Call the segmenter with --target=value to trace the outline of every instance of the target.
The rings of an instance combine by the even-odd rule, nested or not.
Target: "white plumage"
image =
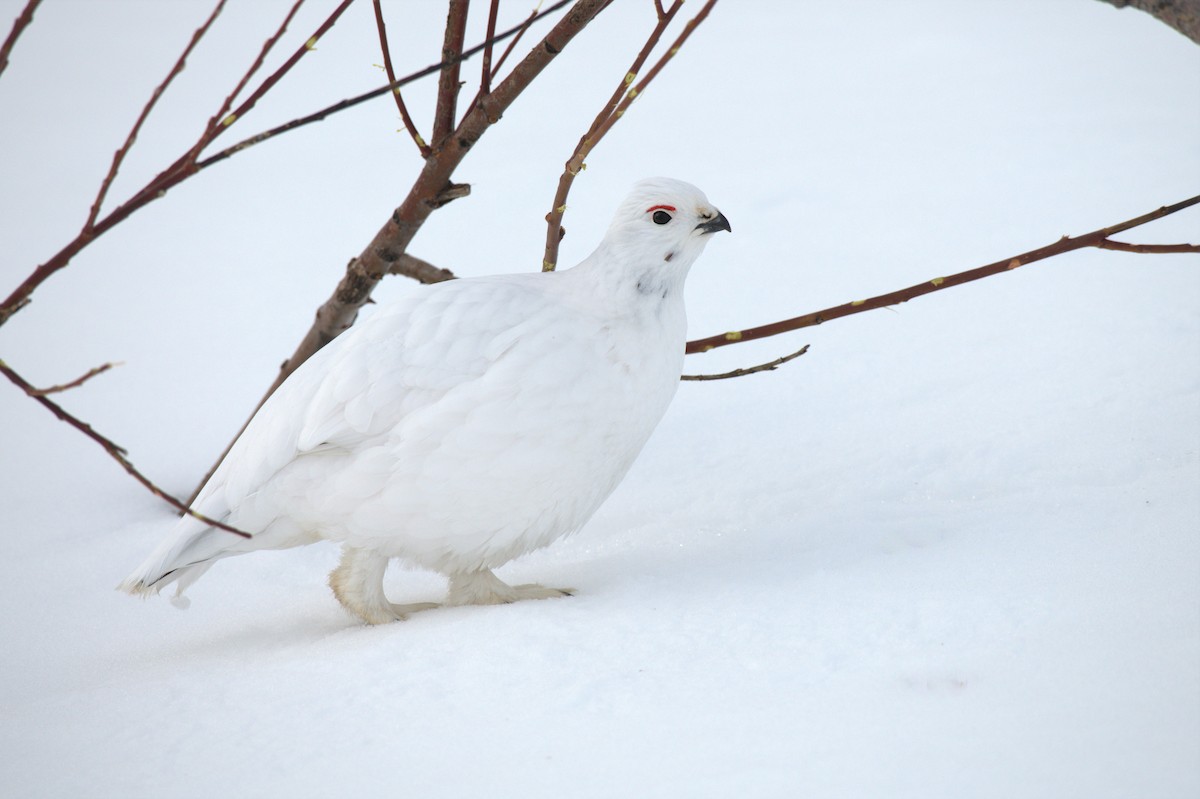
[[[678,385],[685,345],[684,279],[712,233],[730,226],[699,190],[681,181],[660,178],[641,181],[622,204],[598,249],[570,270],[461,279],[422,288],[343,334],[304,363],[264,404],[194,503],[196,511],[254,534],[248,541],[185,516],[156,551],[119,588],[133,594],[151,594],[177,581],[177,597],[219,558],[261,549],[287,548],[326,539],[344,543],[342,560],[329,583],[344,606],[370,624],[393,620],[430,605],[397,606],[387,601],[381,583],[389,558],[399,558],[450,577],[449,604],[486,604],[563,595],[568,590],[503,584],[490,570],[580,528],[618,484],[662,417]]]

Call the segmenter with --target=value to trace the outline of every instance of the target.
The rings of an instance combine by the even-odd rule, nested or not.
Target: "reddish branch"
[[[221,12],[227,0],[219,0],[207,19],[194,33],[191,39],[163,81],[154,90],[150,98],[143,108],[123,144],[116,152],[109,170],[103,181],[92,205],[84,225],[83,231],[94,229],[102,205],[123,161],[134,143],[140,130],[150,113],[169,85],[183,70],[189,57]]]
[[[721,346],[772,336],[870,310],[896,305],[914,298],[1012,270],[1030,263],[1075,250],[1090,247],[1141,252],[1200,252],[1200,247],[1191,244],[1173,245],[1135,245],[1111,241],[1111,236],[1169,215],[1200,203],[1200,195],[1172,205],[1163,207],[1130,220],[1075,237],[1065,236],[1055,243],[986,265],[944,277],[938,277],[907,288],[863,300],[859,300],[770,324],[726,333],[688,342],[686,352],[690,354],[708,351]]]
[[[192,516],[207,524],[246,538],[251,538],[249,534],[192,510],[156,485],[138,470],[128,459],[127,451],[106,437],[96,432],[91,426],[67,412],[60,406],[45,396],[54,389],[36,389],[4,362],[0,360],[0,372],[32,398],[48,409],[60,420],[69,424],[97,443],[133,477],[153,494],[182,512]],[[88,375],[75,382],[79,383],[87,379]]]
[[[361,94],[338,102],[303,117],[297,118],[243,140],[196,163],[197,172],[228,158],[246,149],[282,134],[325,119],[335,114],[376,98],[442,70],[446,64],[439,62],[412,73],[396,81]],[[493,43],[512,38],[515,42],[533,22],[554,13],[572,1],[558,0],[544,10],[535,13],[524,22],[499,34],[493,39]],[[484,42],[464,51],[458,61],[464,61],[483,51],[488,43]]]
[[[45,396],[51,394],[63,392],[80,386],[92,378],[113,368],[119,364],[109,362],[93,368],[78,378],[69,382],[39,389],[33,388],[26,388],[26,393],[32,396]]]
[[[380,0],[373,0],[374,10],[385,72],[388,79],[389,85],[396,85],[392,92],[399,112],[406,129],[414,141],[423,157],[427,157],[430,153],[430,148],[419,133],[403,99],[393,67],[383,14]],[[488,37],[494,36],[494,31],[489,28]]]
[[[561,221],[567,207],[566,200],[575,178],[585,166],[586,158],[594,148],[683,45],[697,26],[705,20],[717,0],[709,0],[686,25],[675,41],[636,85],[631,86],[650,53],[682,4],[682,0],[677,0],[665,11],[660,2],[656,1],[658,23],[614,95],[594,120],[592,125],[580,140],[560,177],[551,211],[546,215],[547,235],[542,267],[543,271],[553,271],[556,266],[559,244],[564,234]]]
[[[251,110],[262,97],[280,80],[309,52],[315,49],[317,43],[334,25],[354,0],[343,0],[300,48],[296,50],[276,71],[269,76],[233,112],[227,112],[234,98],[257,68],[261,60],[253,65],[236,90],[224,102],[220,111],[210,120],[208,129],[205,134],[206,141],[198,148],[194,148],[194,157],[226,129]],[[269,40],[263,52],[263,57],[274,41]],[[294,6],[288,17],[296,12]]]
[[[3,73],[9,62],[9,56],[19,37],[26,27],[32,22],[35,11],[41,0],[29,0],[16,19],[10,32],[0,47],[0,74]]]
[[[499,0],[491,0],[490,5],[485,38],[489,43],[485,49],[482,57],[479,93],[481,96],[489,93],[491,88],[493,47],[491,41],[495,34],[495,27],[497,22],[499,7]]]
[[[1200,253],[1200,245],[1186,244],[1137,244],[1115,241],[1106,239],[1098,242],[1095,246],[1101,249],[1147,254],[1196,253]]]
[[[226,113],[236,93],[230,95],[193,146],[134,195],[105,216],[97,218],[95,214],[120,163],[132,142],[138,129],[165,86],[183,68],[184,58],[180,58],[169,76],[149,100],[125,145],[118,153],[86,221],[77,236],[47,261],[36,268],[0,305],[0,326],[28,303],[34,290],[53,274],[67,266],[73,258],[93,241],[145,205],[165,195],[167,191],[193,175],[203,167],[197,162],[198,154],[239,117],[244,114],[308,51],[318,38],[334,24],[351,0],[345,0],[302,47],[274,73],[232,114]],[[184,54],[188,53],[204,35],[225,1],[219,0],[215,11],[194,35]],[[253,66],[239,85],[243,86],[257,66]]]
[[[431,141],[434,148],[440,150],[453,129],[456,117],[457,99],[461,87],[459,79],[464,42],[465,30],[468,14],[469,0],[450,0],[444,36],[441,62],[445,64],[440,73],[438,90]]]
[[[667,12],[659,12],[657,23],[619,85],[578,142],[560,177],[551,209],[546,216],[547,228],[545,249],[542,266],[543,271],[553,271],[556,265],[559,243],[564,235],[561,220],[566,208],[566,199],[575,178],[584,167],[585,160],[600,139],[600,131],[612,116],[640,70],[682,4],[684,0],[675,0]]]
[[[805,354],[809,350],[809,345],[805,345],[800,350],[765,363],[750,367],[741,368],[719,374],[682,375],[680,379],[684,381],[708,381],[733,378],[766,371],[773,371],[780,366]]]
[[[69,264],[75,256],[97,238],[147,204],[164,196],[167,191],[198,172],[258,143],[311,123],[316,122],[441,70],[445,65],[440,63],[415,72],[396,82],[334,104],[310,115],[286,123],[246,139],[202,160],[197,160],[199,153],[218,135],[242,115],[303,55],[344,9],[350,0],[346,0],[296,54],[270,78],[233,114],[215,118],[224,123],[211,129],[211,137],[200,141],[128,200],[90,227],[86,226],[76,237],[30,274],[0,305],[0,326],[30,301],[30,296],[42,282]],[[555,12],[571,1],[559,0],[524,22],[495,37],[495,42],[519,35],[534,21]],[[484,43],[463,52],[461,59],[464,60],[484,50]]]

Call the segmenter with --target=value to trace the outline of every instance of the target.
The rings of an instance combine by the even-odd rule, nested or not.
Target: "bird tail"
[[[183,592],[206,572],[217,559],[248,551],[235,545],[242,539],[207,525],[186,515],[147,559],[118,586],[119,590],[135,596],[151,596],[173,583],[178,584],[172,603],[179,607],[187,607],[188,600],[182,596]]]

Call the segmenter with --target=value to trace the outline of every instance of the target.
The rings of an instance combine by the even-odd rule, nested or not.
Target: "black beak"
[[[731,228],[730,224],[724,215],[718,211],[715,217],[696,226],[696,230],[701,230],[706,234],[723,230],[731,233]]]

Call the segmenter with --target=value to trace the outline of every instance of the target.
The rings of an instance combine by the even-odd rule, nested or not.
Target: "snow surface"
[[[629,479],[580,535],[501,569],[501,578],[578,587],[571,600],[431,611],[394,626],[359,627],[339,608],[323,581],[337,554],[330,545],[223,561],[196,586],[186,614],[161,601],[136,602],[112,590],[174,519],[94,445],[9,386],[0,386],[0,796],[640,796],[1194,797],[1200,794],[1200,275],[1196,256],[1081,251],[897,307],[687,360],[688,371],[726,371],[812,344],[810,354],[772,374],[685,386]],[[689,282],[690,327],[696,336],[772,321],[968,268],[1135,216],[1200,191],[1200,48],[1147,15],[1090,1],[741,3],[726,0],[596,152],[572,193],[562,262],[578,261],[594,244],[627,186],[644,175],[666,174],[698,183],[731,219],[735,233],[712,243]],[[139,468],[184,495],[244,418],[343,269],[400,200],[420,166],[386,99],[253,149],[191,180],[96,242],[0,332],[0,356],[37,384],[59,383],[110,359],[125,365],[62,397],[65,406],[126,447]],[[0,288],[4,293],[76,232],[116,146],[209,5],[144,1],[43,3],[0,82]],[[547,209],[562,162],[639,47],[653,4],[624,1],[609,9],[482,140],[457,174],[474,192],[435,214],[411,252],[465,275],[537,268]],[[232,4],[146,127],[111,196],[119,202],[188,145],[287,6],[281,1]],[[246,135],[381,82],[371,6],[363,0],[230,136]],[[401,71],[437,61],[443,5],[387,3]],[[1168,242],[1200,239],[1195,209],[1127,234],[1127,240]],[[395,568],[387,583],[396,601],[436,598],[445,586],[437,576]],[[323,20],[328,2],[304,8],[275,64]],[[426,130],[435,85],[426,81],[405,95]],[[382,302],[414,287],[392,278],[376,294]],[[4,32],[23,2],[0,0]],[[502,25],[528,12],[508,3]]]

